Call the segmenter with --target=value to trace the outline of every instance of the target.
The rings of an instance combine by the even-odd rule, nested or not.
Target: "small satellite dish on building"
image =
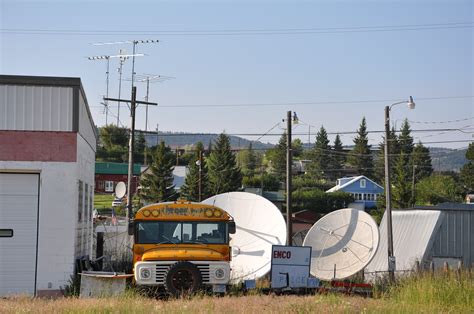
[[[207,199],[201,203],[218,206],[227,212],[234,218],[236,225],[236,233],[231,236],[232,258],[230,266],[232,270],[231,275],[231,280],[235,282],[260,278],[270,272],[271,266],[271,259],[272,245],[285,245],[286,239],[286,227],[284,218],[278,208],[272,203],[266,199],[256,194],[241,192],[231,192],[214,196]]]
[[[121,199],[125,196],[126,192],[126,184],[123,182],[118,182],[115,188],[115,196],[120,199]]]
[[[311,274],[316,277],[323,280],[344,279],[362,270],[373,258],[377,250],[379,242],[379,230],[377,225],[371,216],[363,211],[350,208],[346,208],[329,213],[315,223],[304,239],[303,246],[312,246],[311,269]]]

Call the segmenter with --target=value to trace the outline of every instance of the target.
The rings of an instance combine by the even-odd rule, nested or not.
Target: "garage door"
[[[26,174],[0,173],[0,296],[14,294],[25,294],[34,295],[35,291],[37,248],[37,225],[39,189],[39,174]]]

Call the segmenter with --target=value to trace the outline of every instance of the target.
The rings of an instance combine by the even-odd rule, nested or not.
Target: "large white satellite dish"
[[[346,208],[329,213],[315,223],[306,236],[302,246],[312,246],[311,268],[310,270],[312,275],[322,280],[343,279],[348,277],[363,269],[373,258],[377,250],[379,242],[379,230],[377,224],[370,215],[358,209]]]
[[[231,280],[235,282],[251,279],[257,279],[267,274],[271,268],[271,257],[272,245],[285,245],[286,239],[286,226],[284,218],[278,208],[272,203],[266,199],[256,194],[241,192],[230,192],[211,197],[203,201],[202,203],[213,205],[221,208],[230,214],[234,218],[236,225],[236,233],[231,235],[232,259],[230,264],[231,270]]]

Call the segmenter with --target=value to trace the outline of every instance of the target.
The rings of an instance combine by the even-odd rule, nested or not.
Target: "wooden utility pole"
[[[131,104],[130,109],[131,123],[129,141],[129,149],[128,172],[127,197],[127,211],[126,216],[128,221],[130,220],[133,214],[132,207],[132,198],[131,187],[133,175],[133,156],[134,144],[135,122],[135,113],[137,104],[153,105],[157,105],[157,103],[153,103],[141,101],[136,101],[136,87],[133,85],[132,90],[131,100],[127,100],[112,98],[104,98],[104,100],[109,101],[123,102],[127,102]]]
[[[292,147],[291,143],[292,139],[292,112],[288,110],[287,115],[287,152],[286,175],[286,211],[287,233],[287,245],[290,246],[292,245],[292,213],[291,209],[292,203],[292,199],[291,195],[292,189]]]

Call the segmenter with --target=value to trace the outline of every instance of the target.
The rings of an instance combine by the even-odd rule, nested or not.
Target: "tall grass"
[[[441,272],[433,274],[427,273],[412,276],[402,279],[387,292],[384,297],[397,304],[410,305],[415,305],[421,308],[432,307],[443,308],[462,311],[470,309],[474,312],[474,282],[470,271],[465,270],[461,272],[451,271],[453,272]]]

